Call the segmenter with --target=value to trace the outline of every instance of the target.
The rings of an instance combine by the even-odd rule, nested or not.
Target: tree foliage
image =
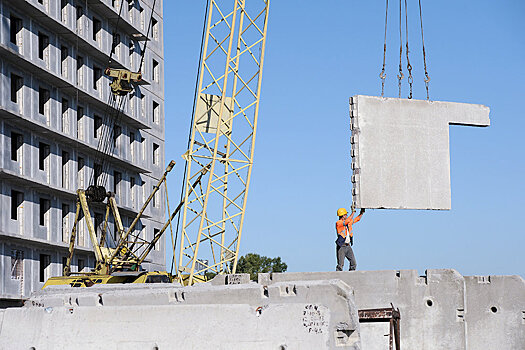
[[[249,273],[251,280],[257,280],[257,273],[280,272],[285,272],[287,269],[287,264],[281,261],[281,257],[271,258],[253,253],[249,253],[245,255],[240,257],[238,261],[236,273]]]

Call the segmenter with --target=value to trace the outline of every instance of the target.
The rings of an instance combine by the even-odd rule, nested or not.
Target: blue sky
[[[422,273],[429,268],[454,268],[464,275],[517,274],[525,277],[525,136],[525,118],[522,106],[525,89],[525,21],[525,2],[519,0],[493,1],[422,1],[431,100],[485,104],[491,108],[491,126],[487,128],[451,126],[450,133],[452,198],[452,211],[368,210],[360,223],[356,224],[354,250],[360,270],[415,269]],[[280,256],[288,265],[288,271],[329,271],[335,269],[335,232],[336,208],[351,205],[350,133],[349,129],[348,98],[356,94],[379,95],[384,31],[384,1],[316,0],[273,0],[271,4],[254,163],[240,254],[252,252],[273,257]],[[185,152],[192,107],[205,4],[206,0],[164,1],[166,152],[166,160],[175,159],[178,163],[170,180],[170,198],[178,198],[183,169],[181,154]],[[425,99],[417,0],[408,0],[410,45],[414,79],[414,98]],[[399,55],[398,2],[390,1],[389,33],[388,38],[386,96],[397,97],[397,68]],[[405,77],[403,95],[408,93]]]

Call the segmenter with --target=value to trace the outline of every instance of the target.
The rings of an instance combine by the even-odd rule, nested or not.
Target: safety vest
[[[350,237],[353,237],[353,233],[351,229],[347,226],[354,220],[352,220],[347,224],[346,225],[344,220],[338,220],[336,223],[336,230],[338,234],[339,235],[340,235],[344,238],[346,238],[348,234],[349,233],[350,233]],[[337,231],[337,222],[338,222],[341,221],[343,225],[343,227],[341,230]]]

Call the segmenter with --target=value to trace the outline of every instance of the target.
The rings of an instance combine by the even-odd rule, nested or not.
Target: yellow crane
[[[186,168],[184,181],[182,221],[177,271],[177,277],[189,284],[197,282],[204,273],[235,273],[238,257],[254,155],[254,149],[257,126],[269,9],[269,0],[208,0],[199,71],[188,151],[183,156],[186,161]],[[203,170],[209,168],[198,187],[192,187],[192,182]]]

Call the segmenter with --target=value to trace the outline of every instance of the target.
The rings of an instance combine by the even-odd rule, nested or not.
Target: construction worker
[[[353,238],[352,225],[360,220],[366,209],[361,209],[360,214],[354,219],[355,208],[353,209],[349,218],[346,208],[338,208],[337,213],[339,219],[336,223],[336,231],[337,235],[336,246],[336,250],[337,264],[336,271],[342,271],[344,266],[344,258],[348,259],[350,265],[349,270],[351,271],[356,269],[356,260],[351,246],[353,245]]]

